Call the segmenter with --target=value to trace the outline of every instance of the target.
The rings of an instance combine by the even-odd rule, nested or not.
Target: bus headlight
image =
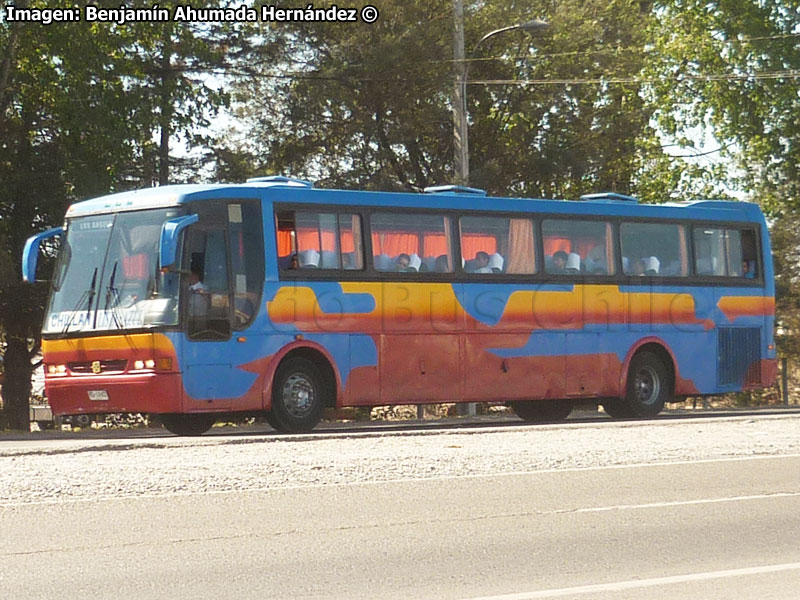
[[[134,363],[134,370],[142,370],[144,367],[144,362],[140,360],[136,360]]]
[[[154,369],[155,367],[155,361],[151,359],[147,359],[144,363],[145,368],[150,369]]]
[[[61,375],[66,374],[67,369],[65,365],[48,365],[47,369],[48,375]]]

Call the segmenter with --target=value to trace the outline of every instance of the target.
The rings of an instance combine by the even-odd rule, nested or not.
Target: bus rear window
[[[753,230],[698,226],[694,228],[693,237],[696,274],[702,276],[720,276],[750,278],[758,278],[757,246],[755,234]]]

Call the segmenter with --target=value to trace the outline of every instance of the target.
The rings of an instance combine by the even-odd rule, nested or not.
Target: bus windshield
[[[160,234],[164,222],[178,214],[177,208],[88,216],[71,219],[67,225],[67,231],[55,270],[52,293],[43,332],[63,334],[78,332],[132,329],[166,325],[176,325],[178,321],[178,293],[179,285],[177,273],[160,274],[158,260]]]

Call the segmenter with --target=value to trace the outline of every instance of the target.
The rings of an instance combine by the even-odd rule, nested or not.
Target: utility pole
[[[454,165],[456,184],[464,186],[469,185],[469,162],[468,129],[466,105],[466,75],[463,0],[454,0],[454,72],[455,76],[453,100],[454,130]]]

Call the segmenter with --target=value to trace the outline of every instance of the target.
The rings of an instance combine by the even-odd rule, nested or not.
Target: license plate
[[[92,390],[88,391],[89,401],[108,401],[109,397],[106,390]]]

